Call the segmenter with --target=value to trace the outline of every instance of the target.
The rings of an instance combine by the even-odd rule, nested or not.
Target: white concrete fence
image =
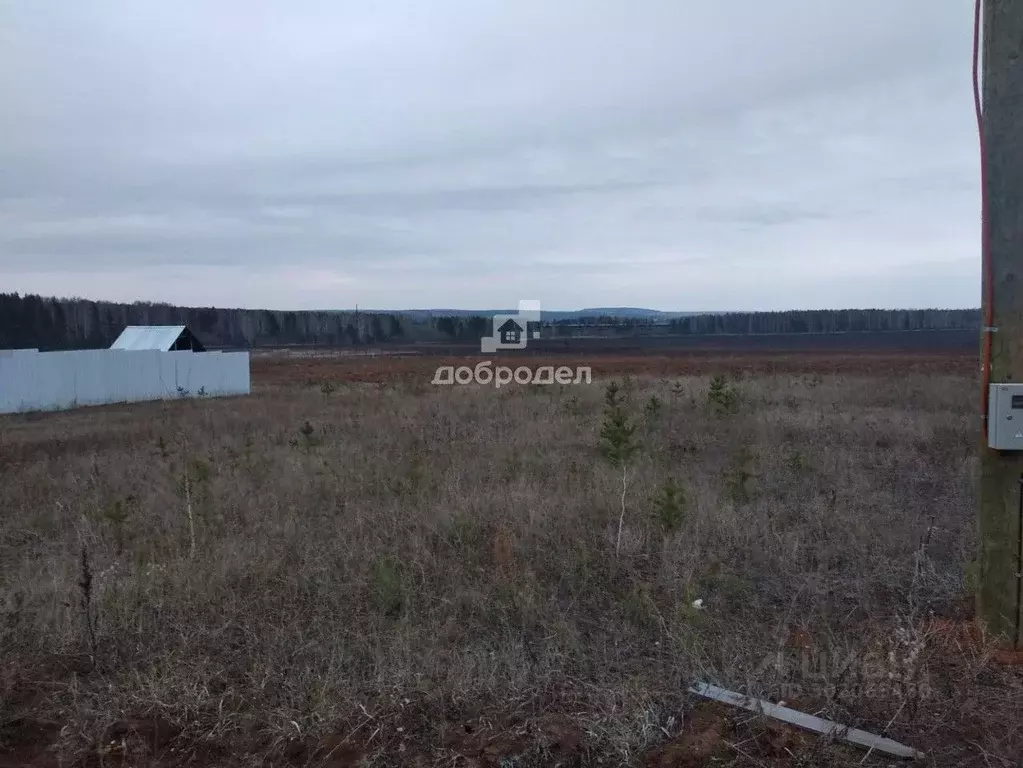
[[[224,352],[93,350],[53,352],[39,352],[35,350],[0,350],[0,413],[66,409],[78,406],[209,396],[241,395],[250,393],[249,352]]]

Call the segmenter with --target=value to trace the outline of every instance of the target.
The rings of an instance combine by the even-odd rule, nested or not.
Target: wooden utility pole
[[[982,102],[983,106],[984,170],[987,210],[986,237],[988,245],[991,319],[991,343],[990,382],[1023,382],[1023,0],[983,0]],[[1023,490],[1023,452],[998,452],[988,448],[986,439],[982,447],[979,525],[980,548],[977,617],[990,636],[1001,637],[1006,647],[1023,651],[1021,623],[1023,619],[1021,497]],[[985,289],[984,308],[988,309],[988,295]]]

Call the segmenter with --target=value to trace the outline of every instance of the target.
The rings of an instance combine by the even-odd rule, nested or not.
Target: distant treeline
[[[74,349],[108,347],[127,325],[187,325],[208,347],[241,347],[304,345],[353,346],[426,341],[474,342],[490,332],[490,318],[473,316],[413,318],[398,313],[311,311],[284,311],[180,307],[164,304],[138,302],[130,304],[0,293],[0,348]],[[574,325],[611,325],[641,333],[646,325],[656,325],[660,333],[694,334],[833,333],[837,332],[980,329],[980,310],[821,310],[762,313],[736,313],[688,316],[660,322],[623,318],[594,318]],[[571,336],[571,328],[558,328]]]
[[[810,310],[771,312],[734,313],[683,317],[671,320],[669,324],[673,332],[684,334],[766,334],[870,332],[936,330],[979,330],[981,318],[980,309],[948,309],[894,310],[864,309],[860,310]]]
[[[696,314],[666,319],[655,317],[612,317],[604,315],[581,318],[560,318],[549,323],[560,338],[570,334],[572,328],[608,328],[641,333],[646,329],[658,329],[657,333],[682,335],[830,333],[929,330],[980,330],[980,309],[934,309],[912,310],[846,309],[842,310],[797,310],[773,312],[743,312]]]
[[[46,349],[100,348],[109,346],[127,325],[187,325],[208,346],[237,347],[310,344],[333,345],[355,345],[387,342],[404,338],[405,328],[402,319],[394,315],[343,312],[304,312],[180,307],[163,304],[145,303],[124,304],[80,299],[53,299],[32,295],[0,294],[0,347],[20,347]]]

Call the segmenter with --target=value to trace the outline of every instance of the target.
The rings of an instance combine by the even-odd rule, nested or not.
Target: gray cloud
[[[552,308],[615,304],[697,309],[839,306],[973,306],[979,280],[977,163],[969,81],[970,11],[966,4],[880,0],[838,4],[806,0],[710,2],[605,0],[390,2],[131,2],[21,4],[9,12],[0,46],[0,285],[7,290],[226,305],[296,307],[505,306],[530,296]]]

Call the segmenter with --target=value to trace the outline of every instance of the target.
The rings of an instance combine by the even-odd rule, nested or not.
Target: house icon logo
[[[522,334],[524,330],[517,320],[510,318],[499,327],[500,342],[502,346],[509,346],[514,347],[520,344]]]
[[[486,353],[493,353],[500,349],[525,349],[529,338],[528,322],[539,322],[541,318],[540,302],[533,300],[521,300],[519,304],[519,310],[517,314],[496,314],[493,319],[493,331],[491,336],[484,336],[481,340],[481,352]],[[540,337],[538,332],[534,332],[533,339]]]

